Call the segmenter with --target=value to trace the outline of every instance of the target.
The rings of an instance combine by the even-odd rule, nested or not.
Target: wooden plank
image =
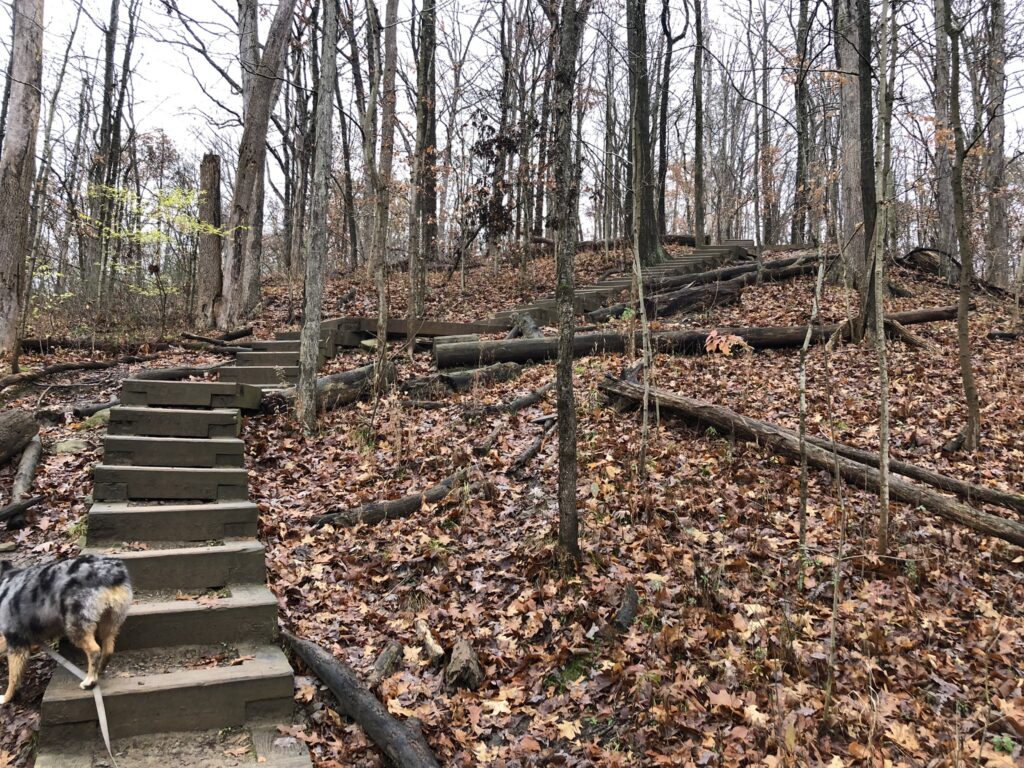
[[[251,367],[241,367],[225,366],[218,371],[221,381],[232,381],[254,385],[273,385],[281,387],[293,386],[297,383],[299,375],[299,366]]]
[[[511,323],[498,321],[471,323],[464,323],[424,320],[420,320],[413,324],[414,336],[439,336],[505,332],[511,328]],[[388,337],[408,337],[409,323],[405,318],[389,318],[388,323]],[[359,330],[376,336],[377,328],[377,320],[372,318],[362,318]]]
[[[130,406],[202,408],[238,408],[253,409],[258,407],[261,394],[259,390],[229,382],[192,382],[128,379],[123,382],[120,398],[122,405]]]
[[[178,467],[244,467],[244,442],[237,438],[223,438],[205,439],[124,435],[108,435],[104,439],[104,463],[111,465]]]

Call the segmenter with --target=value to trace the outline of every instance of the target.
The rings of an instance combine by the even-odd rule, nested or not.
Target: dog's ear
[[[15,570],[14,565],[9,561],[4,560],[0,560],[0,581],[2,581],[11,571]]]

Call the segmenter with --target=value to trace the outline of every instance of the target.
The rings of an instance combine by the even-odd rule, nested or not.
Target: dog
[[[116,638],[134,599],[128,571],[123,561],[106,556],[85,555],[71,559],[19,569],[9,562],[0,560],[0,653],[6,653],[8,661],[8,686],[0,705],[6,705],[11,701],[19,684],[32,648],[64,635],[85,653],[88,663],[87,675],[79,687],[85,690],[93,688],[113,653]]]

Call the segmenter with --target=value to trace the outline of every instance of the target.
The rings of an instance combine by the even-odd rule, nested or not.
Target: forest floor
[[[400,669],[380,685],[379,694],[393,714],[416,717],[444,765],[1020,765],[1024,752],[1024,551],[901,504],[892,505],[892,556],[874,556],[878,497],[811,470],[806,562],[798,552],[799,466],[762,448],[664,418],[650,434],[646,483],[639,472],[640,418],[604,402],[597,385],[633,362],[627,355],[582,358],[576,363],[583,564],[574,574],[555,553],[556,468],[553,435],[521,475],[509,471],[513,460],[544,431],[534,420],[555,410],[553,398],[511,416],[475,416],[472,410],[535,390],[555,377],[553,363],[524,367],[518,379],[445,396],[442,408],[413,409],[400,391],[324,415],[320,436],[306,439],[288,413],[247,419],[246,440],[253,498],[259,502],[271,584],[280,599],[283,627],[330,649],[365,677],[388,640],[406,647]],[[986,332],[1013,326],[1010,302],[979,293],[970,332],[982,405],[982,447],[973,455],[940,451],[962,426],[964,410],[952,321],[913,327],[934,349],[889,344],[893,455],[973,483],[1023,489],[1024,341],[989,341]],[[798,351],[655,357],[653,384],[795,428],[798,415]],[[42,428],[44,442],[83,439],[79,452],[44,455],[35,486],[47,501],[24,529],[0,534],[19,560],[73,554],[79,546],[92,466],[101,451],[102,427],[88,428],[69,414]],[[878,382],[876,355],[869,346],[842,345],[829,352],[814,346],[808,360],[809,431],[869,449],[877,446]],[[553,261],[531,261],[528,278],[483,267],[467,271],[465,293],[457,276],[432,275],[431,317],[473,321],[531,299],[553,283]],[[308,742],[318,766],[381,766],[384,761],[359,727],[339,716],[330,695],[311,677],[299,677],[295,697],[308,714],[308,726],[294,734]],[[806,324],[814,289],[810,278],[746,288],[740,304],[659,321],[660,328]],[[350,528],[310,528],[311,516],[422,491],[464,466],[471,467],[467,486],[407,519]],[[113,397],[130,368],[63,375],[7,393],[9,406],[59,411]],[[34,657],[28,684],[1,718],[0,765],[26,765],[49,663]],[[415,621],[422,618],[445,648],[466,638],[479,655],[487,678],[479,691],[452,690],[421,655]],[[894,269],[894,278],[916,296],[886,303],[893,310],[953,304],[956,292],[932,278]],[[325,314],[375,314],[370,281],[333,279]],[[270,283],[257,335],[271,335],[288,317],[288,287]],[[630,585],[640,593],[638,618],[624,634],[604,632]],[[856,302],[842,287],[827,288],[822,309],[824,320],[843,320]],[[429,353],[409,357],[395,345],[399,381],[432,372]],[[601,253],[579,256],[579,281],[588,283],[612,263]],[[171,351],[148,366],[213,362],[211,354]],[[370,361],[366,353],[355,352],[330,360],[324,372],[346,370]],[[405,307],[404,275],[391,280],[393,315]],[[838,594],[833,591],[843,524],[847,535]],[[498,426],[499,438],[484,456],[472,451]],[[357,295],[342,308],[331,303],[353,286]],[[11,466],[0,472],[0,488],[10,489]]]

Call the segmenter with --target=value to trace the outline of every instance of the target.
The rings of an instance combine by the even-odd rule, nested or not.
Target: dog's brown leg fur
[[[86,679],[79,686],[84,690],[88,690],[95,686],[99,673],[99,664],[101,659],[102,651],[96,639],[94,627],[87,627],[69,638],[73,644],[84,652],[88,661],[88,667]]]
[[[2,635],[0,635],[0,655],[3,655],[7,653],[7,643],[6,638]]]
[[[0,700],[0,705],[5,705],[11,702],[21,680],[29,655],[29,650],[24,648],[7,648],[7,657],[9,669],[9,681],[7,690],[2,700]]]

